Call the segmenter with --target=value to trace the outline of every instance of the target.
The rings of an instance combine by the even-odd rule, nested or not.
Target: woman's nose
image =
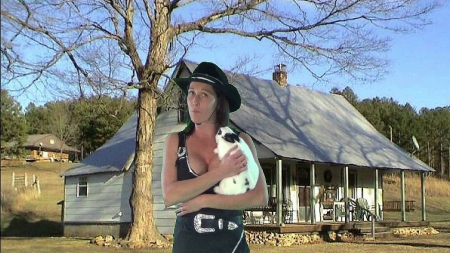
[[[197,95],[195,95],[194,98],[194,104],[199,105],[200,97]]]

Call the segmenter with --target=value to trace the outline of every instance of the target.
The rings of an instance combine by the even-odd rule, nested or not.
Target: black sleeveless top
[[[242,210],[226,210],[210,208],[203,208],[196,212],[185,215],[181,217],[177,217],[174,232],[173,253],[245,253],[250,252],[245,237],[244,228],[242,222]],[[199,176],[190,168],[186,146],[186,136],[185,132],[178,132],[179,144],[177,152],[178,157],[176,162],[177,172],[177,178],[179,181],[184,180],[193,179]],[[196,227],[195,221],[199,216],[204,217],[207,215],[215,218],[202,220],[202,227],[209,227],[214,228],[215,232],[199,232]],[[228,220],[238,226],[232,230],[227,229]],[[214,186],[204,192],[204,194],[216,194],[213,190]],[[218,225],[219,219],[224,221],[224,225],[219,229]]]

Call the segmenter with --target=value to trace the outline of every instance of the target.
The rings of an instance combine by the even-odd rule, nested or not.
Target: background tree
[[[29,103],[27,107],[25,109],[25,116],[28,127],[28,134],[45,134],[49,133],[49,127],[51,124],[49,117],[48,107],[47,109],[45,106],[37,106],[33,103]]]
[[[331,89],[330,93],[334,94],[338,94],[343,96],[349,102],[354,106],[356,106],[358,102],[358,97],[351,88],[347,86],[341,91],[337,88],[336,87]]]
[[[19,79],[26,79],[25,87],[36,84],[58,85],[59,82],[76,84],[72,89],[66,87],[60,91],[78,90],[80,97],[89,92],[119,89],[124,92],[125,83],[138,88],[138,118],[136,152],[133,188],[131,199],[132,215],[132,224],[129,235],[130,245],[142,245],[160,238],[153,217],[153,199],[151,189],[152,148],[153,132],[156,120],[157,102],[160,97],[158,86],[167,70],[182,57],[207,34],[216,35],[229,34],[259,41],[264,40],[273,44],[284,58],[295,66],[309,72],[314,78],[323,79],[335,75],[343,75],[361,81],[373,81],[385,72],[386,60],[378,55],[389,48],[388,38],[378,36],[375,29],[384,29],[396,32],[403,32],[426,24],[425,15],[437,6],[434,1],[414,0],[392,1],[385,2],[361,0],[345,1],[275,1],[252,0],[194,1],[165,0],[143,1],[122,0],[105,1],[65,1],[56,3],[44,1],[30,1],[2,2],[2,44],[1,51],[5,82],[20,84]],[[40,53],[32,56],[19,52],[26,47]]]
[[[101,96],[99,97],[92,97],[81,100],[74,104],[72,113],[79,123],[78,124],[78,134],[76,140],[77,146],[81,146],[83,152],[83,156],[90,154],[110,139],[131,115],[135,111],[136,107],[135,101],[131,101],[122,97],[113,98],[106,96]]]
[[[22,156],[24,153],[22,146],[26,140],[27,136],[27,127],[26,122],[19,103],[10,96],[7,91],[2,89],[1,92],[1,145],[2,151],[1,156],[2,160],[5,156]]]
[[[48,119],[51,123],[48,125],[49,133],[53,134],[59,138],[62,142],[59,148],[61,155],[63,151],[62,143],[68,143],[74,140],[78,127],[78,120],[71,115],[72,105],[69,101],[62,102],[56,102],[58,103],[50,102],[45,105],[48,109]]]
[[[136,105],[135,101],[121,97],[111,97],[103,95],[99,96],[93,96],[78,100],[69,100],[49,102],[41,106],[37,106],[31,103],[26,107],[25,116],[29,129],[28,134],[46,134],[51,133],[57,136],[67,144],[80,149],[82,153],[80,158],[93,152],[113,136],[116,132],[131,115],[135,111]]]

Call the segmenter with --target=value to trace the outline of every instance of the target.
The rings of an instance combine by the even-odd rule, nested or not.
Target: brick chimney
[[[286,87],[287,85],[287,78],[286,65],[281,63],[279,64],[274,66],[273,79],[275,81],[282,87]]]

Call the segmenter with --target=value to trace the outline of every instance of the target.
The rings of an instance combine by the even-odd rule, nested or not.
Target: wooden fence
[[[19,188],[26,188],[29,186],[28,182],[28,178],[27,173],[25,173],[22,175],[16,175],[16,173],[14,171],[12,174],[12,185],[13,189],[17,190]],[[40,184],[38,179],[34,174],[32,179],[31,186],[32,187],[38,192],[39,195],[41,193]]]
[[[383,211],[401,211],[401,205],[402,205],[401,201],[383,201]],[[413,200],[409,200],[405,201],[405,211],[407,212],[414,211],[415,209],[415,201]]]

